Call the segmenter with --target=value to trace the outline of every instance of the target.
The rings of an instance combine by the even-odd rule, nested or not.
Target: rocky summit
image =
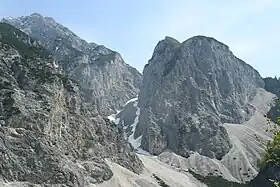
[[[260,172],[260,165],[267,143],[271,139],[272,133],[266,131],[267,116],[272,116],[272,122],[277,117],[276,94],[279,98],[279,79],[263,79],[255,69],[233,55],[228,46],[212,38],[203,36],[195,36],[181,43],[171,37],[167,37],[156,45],[151,59],[144,68],[143,76],[135,69],[126,64],[119,53],[96,43],[85,41],[52,18],[35,13],[28,16],[4,19],[0,22],[0,187],[111,187],[130,186],[139,187],[186,186],[191,187],[258,186],[273,186],[269,179],[279,180],[279,165],[265,165]]]
[[[241,123],[249,119],[254,112],[254,108],[248,103],[256,94],[257,88],[264,88],[264,83],[259,73],[246,63],[234,56],[227,46],[212,38],[201,36],[197,36],[180,43],[173,38],[167,37],[158,43],[151,59],[144,69],[143,76],[143,85],[140,91],[139,100],[140,114],[139,123],[136,129],[135,137],[142,135],[142,139],[141,146],[146,150],[157,155],[161,153],[166,149],[170,149],[186,158],[193,152],[197,152],[208,157],[220,159],[232,148],[226,129],[221,125],[224,123]]]
[[[40,44],[54,55],[57,61],[57,67],[61,69],[73,79],[78,82],[82,89],[92,101],[92,105],[95,106],[98,112],[103,115],[108,115],[114,112],[118,109],[128,100],[137,96],[142,80],[141,74],[134,68],[125,63],[120,54],[107,48],[102,45],[98,45],[93,42],[89,43],[79,37],[67,28],[58,23],[53,18],[45,17],[37,13],[35,13],[28,16],[23,16],[18,18],[2,19],[3,22],[13,25],[33,38],[39,41]]]
[[[18,186],[72,186],[76,187],[87,186],[109,179],[114,175],[105,160],[109,159],[133,172],[138,173],[142,171],[143,164],[133,152],[131,147],[120,134],[115,124],[99,115],[96,109],[88,99],[79,84],[57,68],[55,58],[36,41],[14,27],[5,23],[0,23],[0,30],[0,183],[18,182]]]

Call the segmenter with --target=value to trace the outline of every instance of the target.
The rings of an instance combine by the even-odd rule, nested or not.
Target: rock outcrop
[[[16,27],[40,42],[41,45],[53,54],[58,61],[57,63],[58,67],[68,74],[72,79],[76,80],[87,95],[88,98],[92,98],[92,103],[101,115],[108,115],[113,113],[123,105],[128,100],[137,96],[139,92],[139,88],[142,81],[141,74],[134,68],[125,63],[120,54],[107,48],[104,46],[93,43],[89,43],[82,39],[65,27],[58,23],[53,18],[45,17],[39,14],[35,13],[30,15],[17,18],[6,19],[2,19],[2,22],[8,23]]]
[[[111,178],[113,174],[110,168],[105,162],[106,158],[136,173],[141,173],[143,165],[136,155],[132,152],[132,148],[119,133],[119,129],[107,119],[101,117],[95,107],[76,81],[70,78],[58,69],[54,57],[37,42],[12,26],[4,23],[0,23],[0,183],[23,182],[28,186],[34,185],[43,186],[71,186],[78,187],[98,183]]]
[[[254,108],[248,102],[255,96],[257,88],[264,88],[264,83],[259,73],[246,63],[234,56],[227,46],[212,38],[201,36],[197,36],[180,43],[173,38],[167,37],[158,43],[151,59],[144,69],[143,76],[143,84],[140,91],[139,100],[140,114],[139,123],[136,130],[135,138],[142,135],[142,148],[153,154],[159,154],[168,148],[181,155],[187,157],[194,151],[211,158],[221,159],[231,148],[231,144],[226,129],[221,125],[224,123],[241,123],[247,120],[254,113]]]

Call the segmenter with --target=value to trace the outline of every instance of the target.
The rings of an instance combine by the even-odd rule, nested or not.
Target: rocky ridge
[[[240,124],[225,123],[223,125],[229,135],[230,142],[232,147],[228,153],[220,160],[202,155],[197,152],[192,152],[188,158],[178,155],[172,150],[168,149],[156,157],[160,161],[169,165],[172,167],[182,171],[192,171],[204,177],[217,177],[218,180],[220,176],[225,179],[224,182],[228,181],[228,185],[231,184],[230,181],[234,183],[247,183],[253,180],[257,175],[259,171],[259,162],[262,158],[263,153],[265,149],[266,143],[272,135],[266,131],[267,127],[267,121],[266,114],[275,103],[275,95],[260,88],[258,88],[254,97],[249,103],[256,110],[250,118],[250,119]],[[126,137],[134,134],[135,132],[133,127],[138,115],[136,114],[137,108],[135,105],[137,103],[137,99],[133,99],[125,105],[121,111],[113,117],[113,121],[119,125],[123,126]],[[142,136],[139,136],[137,139],[131,138],[132,143],[137,143],[133,146],[139,154],[152,157],[149,152],[145,151],[140,147]],[[264,176],[264,172],[262,172],[262,177]],[[251,186],[251,182],[248,186]]]
[[[126,64],[118,53],[99,45],[82,40],[68,29],[55,22],[52,18],[44,17],[39,14],[33,14],[29,16],[1,20],[15,26],[38,40],[34,40],[7,24],[0,24],[1,57],[0,112],[0,158],[0,184],[14,185],[13,181],[19,186],[41,185],[48,186],[115,186],[121,185],[158,186],[156,178],[160,178],[168,185],[182,185],[205,186],[189,176],[188,168],[204,176],[210,175],[222,176],[227,180],[242,183],[249,181],[258,174],[257,162],[260,158],[269,136],[263,126],[266,120],[265,115],[274,102],[274,95],[263,90],[264,83],[257,71],[233,55],[227,46],[212,38],[197,36],[180,43],[173,38],[167,37],[156,46],[152,58],[144,68],[144,78],[139,97],[131,100],[124,104],[127,100],[137,96],[141,82],[141,76],[137,71]],[[109,116],[110,120],[101,117],[117,111],[123,105],[123,110],[114,115]],[[171,165],[162,167],[166,172],[155,170],[164,162]],[[180,181],[174,181],[174,176],[187,177]],[[136,156],[132,151],[134,147],[141,155]],[[145,163],[144,173],[142,164],[138,157]],[[148,156],[148,151],[158,157]],[[155,175],[155,179],[150,178]]]
[[[135,138],[143,134],[141,147],[153,154],[159,154],[166,149],[170,149],[182,156],[187,157],[194,151],[211,158],[221,159],[232,148],[227,131],[222,125],[224,123],[241,123],[247,120],[251,117],[255,110],[249,103],[257,93],[257,89],[264,87],[264,83],[259,73],[247,64],[234,56],[227,46],[212,38],[201,36],[197,36],[180,43],[173,38],[167,37],[158,43],[151,59],[144,69],[143,76],[143,84],[140,91],[139,98],[139,106],[141,112],[136,130]]]
[[[56,65],[73,79],[77,81],[88,98],[92,99],[92,103],[100,114],[105,116],[111,114],[117,110],[128,100],[137,96],[139,92],[139,88],[142,80],[141,74],[134,68],[125,63],[120,54],[107,48],[102,45],[98,45],[94,43],[89,43],[79,37],[67,28],[58,23],[53,18],[45,17],[37,13],[35,13],[28,16],[24,16],[17,18],[2,19],[2,22],[8,23],[21,30],[33,38],[39,41],[41,45],[53,54],[58,61]]]
[[[133,152],[131,147],[120,134],[116,125],[98,115],[95,106],[90,102],[77,82],[70,78],[57,68],[55,58],[46,50],[40,46],[38,42],[12,26],[4,23],[0,23],[0,139],[0,183],[7,184],[18,182],[20,187],[26,185],[49,186],[87,186],[98,183],[111,178],[113,174],[110,168],[106,163],[106,158],[123,166],[136,173],[141,173],[143,164]]]

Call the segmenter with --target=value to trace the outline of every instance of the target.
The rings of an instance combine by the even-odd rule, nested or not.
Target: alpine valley
[[[276,165],[260,166],[268,140],[272,139],[272,133],[268,131],[267,120],[275,115],[275,107],[278,101],[280,82],[277,78],[262,78],[258,71],[234,55],[227,46],[213,38],[205,36],[194,36],[181,43],[174,38],[166,37],[156,45],[151,58],[145,66],[142,74],[125,62],[119,53],[99,44],[87,42],[52,18],[33,13],[27,16],[2,19],[0,25],[0,186],[10,187],[164,187],[274,187],[270,179],[280,180],[280,167]]]

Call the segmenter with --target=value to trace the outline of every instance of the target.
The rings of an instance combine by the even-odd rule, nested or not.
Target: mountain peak
[[[185,44],[196,43],[199,42],[201,45],[203,41],[204,43],[205,44],[217,44],[224,47],[225,49],[229,49],[229,47],[225,44],[215,39],[215,38],[202,35],[196,35],[198,36],[194,36],[188,39],[181,44]]]
[[[227,133],[225,129],[219,125],[226,123],[242,123],[250,118],[254,109],[249,105],[250,99],[255,96],[258,88],[263,88],[264,83],[258,72],[234,56],[230,51],[225,48],[225,45],[212,38],[204,36],[196,36],[187,40],[181,44],[174,39],[167,37],[163,40],[159,42],[148,65],[144,69],[142,87],[140,91],[139,98],[140,114],[138,127],[135,137],[143,135],[141,144],[144,149],[154,154],[159,154],[166,149],[171,149],[182,156],[188,157],[192,150],[201,154],[213,158],[220,159],[229,152],[232,146]],[[179,142],[177,145],[173,142]],[[206,137],[210,139],[203,139]]]
[[[94,98],[100,100],[95,105],[102,115],[109,115],[111,110],[116,110],[124,104],[129,99],[136,96],[138,93],[141,82],[141,74],[136,70],[129,67],[123,60],[120,55],[104,46],[93,43],[89,43],[78,36],[66,27],[58,23],[52,18],[48,17],[44,17],[37,13],[35,13],[30,15],[11,20],[5,19],[5,22],[12,25],[21,30],[40,42],[41,45],[53,54],[60,63],[61,68],[66,72],[85,89],[90,90],[89,99]],[[117,88],[113,85],[124,85]],[[110,85],[105,88],[100,85]],[[110,104],[104,105],[105,101]],[[108,76],[104,80],[104,75]],[[109,80],[110,84],[106,81]]]
[[[68,57],[70,51],[87,51],[91,46],[84,40],[79,37],[69,29],[61,24],[56,22],[53,18],[49,17],[45,17],[38,13],[34,13],[29,15],[11,19],[4,19],[1,21],[10,24],[23,31],[42,43],[43,47],[44,47],[55,55],[59,59],[63,58],[66,54]],[[62,44],[64,47],[63,49],[61,48]]]
[[[179,41],[169,36],[168,37],[167,35],[163,41],[169,42],[180,43]]]
[[[38,17],[43,18],[43,16],[41,14],[37,13],[33,13],[29,15],[31,16],[29,17]]]

